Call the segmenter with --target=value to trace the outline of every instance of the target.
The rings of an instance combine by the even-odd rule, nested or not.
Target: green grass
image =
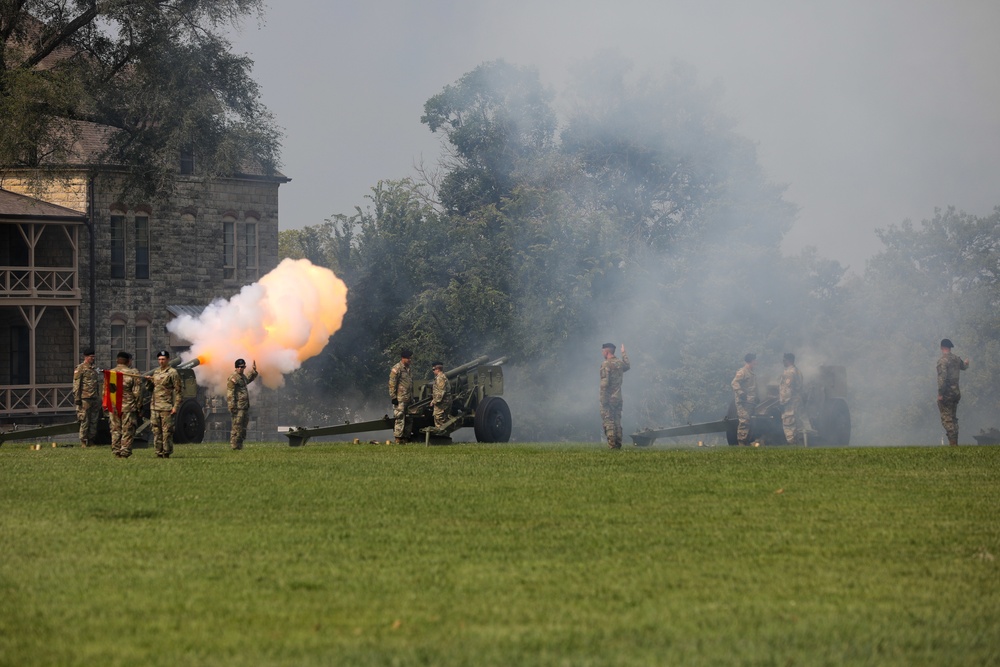
[[[1000,659],[1000,447],[823,449],[669,449],[606,451],[598,446],[460,445],[445,447],[315,444],[293,449],[281,444],[253,445],[238,454],[222,444],[177,446],[173,459],[160,461],[146,448],[127,461],[114,460],[107,448],[27,450],[27,444],[7,443],[0,452],[0,665],[998,665]]]

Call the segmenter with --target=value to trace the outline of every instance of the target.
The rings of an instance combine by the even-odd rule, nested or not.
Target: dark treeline
[[[625,379],[625,429],[719,419],[730,399],[729,382],[747,350],[759,354],[761,382],[776,382],[783,351],[796,352],[806,377],[823,363],[847,365],[855,443],[935,442],[941,434],[935,407],[934,363],[939,339],[948,335],[974,364],[963,379],[962,440],[992,423],[1000,395],[990,379],[999,358],[997,322],[1000,208],[986,219],[948,209],[918,226],[890,224],[879,233],[884,246],[860,277],[809,249],[789,257],[778,248],[797,211],[761,170],[753,143],[737,134],[717,108],[717,91],[699,85],[693,73],[682,67],[657,76],[634,76],[627,62],[607,57],[579,66],[574,84],[558,102],[533,70],[498,61],[481,65],[427,101],[421,123],[442,136],[447,152],[439,172],[419,180],[381,181],[353,215],[337,215],[320,225],[281,233],[281,253],[332,268],[350,286],[348,317],[323,354],[308,363],[290,379],[287,410],[301,423],[383,414],[385,377],[399,347],[412,346],[421,377],[436,357],[453,366],[481,354],[510,356],[506,397],[514,412],[515,438],[523,440],[598,440],[597,379],[601,342],[625,343],[634,366]]]

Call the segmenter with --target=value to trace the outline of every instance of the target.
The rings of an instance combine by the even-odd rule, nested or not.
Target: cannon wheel
[[[507,442],[510,438],[512,427],[511,414],[508,406],[502,398],[495,396],[487,396],[476,406],[474,421],[474,431],[478,442]]]
[[[195,399],[187,399],[182,404],[176,418],[175,425],[174,439],[176,443],[202,443],[205,432],[205,417],[201,406]]]
[[[823,441],[829,445],[846,446],[850,445],[851,427],[851,419],[849,410],[845,398],[833,398],[828,400],[823,421]]]

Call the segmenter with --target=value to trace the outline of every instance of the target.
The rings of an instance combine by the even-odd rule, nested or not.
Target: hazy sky
[[[561,93],[571,64],[614,49],[644,71],[654,71],[679,60],[695,67],[703,84],[721,83],[723,111],[737,121],[738,132],[757,143],[760,160],[772,181],[788,185],[786,197],[801,209],[783,248],[790,252],[809,244],[858,272],[880,246],[873,230],[910,218],[915,222],[931,217],[935,208],[953,205],[975,215],[988,215],[1000,201],[1000,5],[996,0],[742,0],[556,0],[367,0],[271,0],[263,27],[249,22],[234,39],[235,51],[249,53],[266,103],[285,130],[282,171],[293,180],[280,190],[281,229],[318,224],[334,213],[351,213],[377,181],[413,175],[415,162],[436,163],[440,140],[419,122],[425,100],[483,62],[497,59],[537,68],[544,84]]]

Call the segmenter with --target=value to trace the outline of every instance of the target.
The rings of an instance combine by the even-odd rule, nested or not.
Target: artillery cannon
[[[450,435],[462,427],[473,427],[477,442],[507,442],[510,438],[512,426],[511,415],[508,405],[501,397],[503,390],[502,364],[508,359],[503,357],[490,361],[488,356],[482,356],[467,363],[444,372],[449,381],[452,401],[448,411],[448,419],[440,429],[435,427],[431,408],[433,381],[425,381],[414,386],[414,399],[408,409],[411,415],[413,433],[423,433],[426,444],[451,442]],[[285,433],[291,446],[303,446],[312,437],[390,430],[394,428],[394,418],[385,414],[382,418],[368,421],[313,428],[294,427]]]
[[[851,418],[845,397],[847,393],[846,368],[842,366],[821,366],[817,378],[806,383],[803,399],[804,424],[808,423],[805,433],[807,445],[832,446],[846,446],[850,444]],[[634,445],[642,447],[652,445],[657,438],[704,434],[726,433],[728,445],[737,445],[737,432],[738,422],[735,400],[732,400],[725,417],[718,421],[658,429],[645,429],[631,435]],[[786,444],[781,417],[781,408],[778,398],[778,385],[767,385],[767,397],[758,404],[755,414],[751,416],[749,440],[767,445]]]
[[[169,364],[177,369],[182,383],[182,402],[175,419],[174,441],[179,444],[203,442],[205,430],[205,421],[203,409],[197,398],[198,389],[193,369],[201,363],[197,358],[181,364],[179,358],[173,358]],[[78,432],[80,422],[75,421],[49,425],[30,429],[0,433],[0,444],[6,441],[22,440],[59,435],[66,435]],[[144,381],[139,414],[140,422],[136,430],[136,437],[145,441],[145,433],[150,427],[150,406],[151,396]],[[111,440],[110,426],[107,414],[102,410],[99,421],[96,440],[96,444],[110,444]],[[149,379],[149,373],[142,376]]]

